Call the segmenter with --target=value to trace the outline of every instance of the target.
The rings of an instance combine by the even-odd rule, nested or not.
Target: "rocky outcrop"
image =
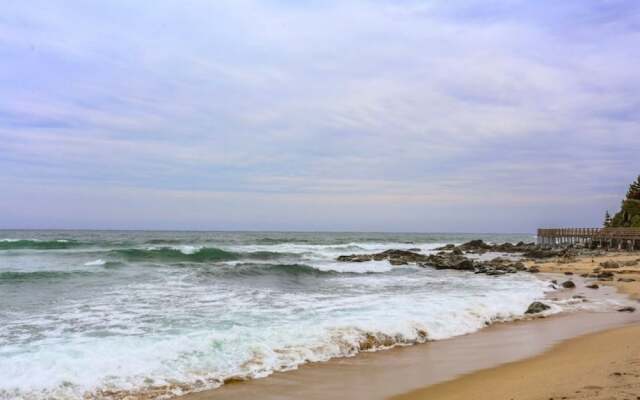
[[[535,314],[540,313],[547,310],[551,308],[551,307],[541,302],[536,301],[536,302],[531,303],[527,310],[526,310],[525,314]]]
[[[415,264],[422,267],[430,267],[438,269],[444,269],[470,271],[494,276],[521,271],[527,271],[525,265],[521,262],[498,257],[489,261],[483,261],[473,260],[463,255],[462,252],[455,248],[451,251],[440,251],[439,253],[427,255],[411,251],[394,249],[374,254],[365,254],[343,255],[338,257],[336,261],[345,262],[388,261],[391,265],[398,266],[411,264]]]
[[[535,259],[542,259],[555,257],[568,262],[573,262],[576,255],[578,255],[578,250],[569,247],[558,249],[551,249],[538,246],[534,243],[519,242],[515,244],[510,243],[494,244],[487,243],[480,239],[476,239],[457,246],[451,244],[441,247],[435,250],[448,251],[456,251],[464,253],[481,254],[489,252],[493,252],[513,254],[521,254],[524,258]]]

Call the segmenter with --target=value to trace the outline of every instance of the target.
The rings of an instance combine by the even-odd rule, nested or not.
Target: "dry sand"
[[[397,400],[512,399],[640,399],[640,323],[629,327],[620,328],[567,340],[555,346],[551,350],[532,358],[468,374],[458,378],[404,394],[392,398]],[[543,272],[587,274],[610,271],[615,274],[611,280],[588,279],[600,286],[612,286],[636,299],[640,298],[640,265],[608,269],[600,267],[600,263],[607,261],[632,262],[640,259],[640,253],[612,253],[598,257],[582,257],[575,260],[556,260],[534,264]]]

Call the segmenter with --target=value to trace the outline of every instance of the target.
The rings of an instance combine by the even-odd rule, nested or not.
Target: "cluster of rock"
[[[441,251],[436,254],[425,255],[412,250],[388,250],[383,252],[372,254],[363,254],[343,255],[338,257],[336,261],[345,262],[356,262],[379,261],[387,260],[390,264],[395,266],[413,264],[423,267],[432,267],[438,269],[445,269],[471,271],[494,276],[521,271],[527,271],[527,269],[522,261],[516,261],[498,257],[488,261],[474,260],[465,256],[462,250],[454,247],[451,251]],[[539,272],[534,267],[528,272]]]
[[[622,273],[626,272],[618,269],[625,267],[632,267],[636,266],[640,264],[640,259],[638,260],[632,260],[623,262],[619,262],[610,260],[603,262],[597,267],[593,269],[591,273],[582,274],[581,276],[585,278],[594,278],[603,281],[612,281],[615,277],[615,272]],[[618,281],[625,282],[633,282],[636,280],[632,278],[618,278]],[[594,284],[597,287],[598,286]]]
[[[535,260],[555,257],[559,263],[575,261],[575,257],[579,255],[600,255],[592,250],[569,247],[558,249],[549,249],[540,247],[532,243],[520,242],[516,244],[507,243],[499,244],[489,244],[481,240],[474,240],[460,245],[449,244],[437,249],[438,253],[434,254],[422,254],[419,249],[400,250],[394,249],[372,254],[356,254],[339,256],[337,260],[341,262],[356,262],[379,261],[387,260],[390,264],[395,266],[413,264],[423,267],[431,267],[437,269],[461,270],[494,276],[525,271],[536,274],[540,270],[534,266],[527,268],[522,261],[499,257],[489,260],[483,260],[468,258],[465,254],[472,254],[476,255],[490,252],[512,254],[517,254],[520,259],[531,259]],[[585,278],[593,278],[603,281],[614,279],[615,273],[611,270],[617,270],[624,267],[630,267],[640,265],[640,259],[626,262],[607,261],[603,262],[590,273],[580,275]],[[540,314],[552,307],[539,301],[531,303],[525,314]],[[559,284],[565,289],[573,289],[577,286],[571,279]],[[624,307],[617,310],[621,312],[635,312],[635,307]],[[591,283],[585,286],[590,289],[599,289],[598,283]],[[634,282],[634,278],[618,278],[624,282]],[[363,347],[374,344],[372,340],[367,340]],[[555,279],[551,284],[555,289],[558,283]],[[574,275],[571,271],[565,275]]]
[[[458,246],[451,244],[435,249],[442,251],[450,251],[475,254],[483,254],[489,252],[516,254],[520,255],[524,258],[532,259],[559,258],[573,258],[579,254],[579,249],[573,247],[557,248],[544,248],[532,242],[526,243],[521,241],[515,244],[510,243],[494,244],[485,243],[483,240],[477,239],[462,244]]]

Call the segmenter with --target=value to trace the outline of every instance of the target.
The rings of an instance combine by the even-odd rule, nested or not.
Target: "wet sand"
[[[574,342],[576,337],[605,331],[610,335],[614,328],[632,329],[631,333],[620,334],[625,340],[633,336],[635,325],[640,323],[640,313],[587,313],[583,312],[547,318],[497,324],[473,334],[440,341],[374,353],[362,353],[353,358],[339,359],[323,363],[305,365],[295,371],[276,373],[268,378],[224,385],[218,389],[185,396],[181,400],[238,399],[256,398],[265,399],[384,399],[400,395],[399,399],[411,400],[448,398],[462,392],[457,388],[470,382],[465,396],[452,398],[481,398],[478,391],[486,391],[485,378],[474,375],[492,373],[496,381],[510,382],[499,395],[485,398],[522,398],[508,395],[520,391],[524,381],[537,388],[537,393],[545,392],[548,388],[537,380],[527,380],[528,375],[519,370],[512,372],[497,371],[500,367],[510,371],[525,359],[525,363],[559,353],[548,349],[563,348]],[[598,297],[617,296],[614,286],[594,290],[585,288],[586,282],[577,277],[572,277],[578,285],[577,289],[564,291],[565,295],[585,294]],[[583,362],[573,353],[566,353],[564,366],[577,374],[581,374]],[[554,270],[554,264],[541,265],[542,270],[556,273],[568,271],[568,265],[562,264],[562,270]],[[609,339],[596,339],[604,340],[619,351],[624,351],[627,341],[610,343]],[[589,356],[588,344],[577,348]],[[593,264],[590,259],[581,261],[592,270]],[[509,374],[523,377],[519,380],[511,379]],[[539,371],[545,372],[544,364]],[[560,362],[552,358],[551,363]]]

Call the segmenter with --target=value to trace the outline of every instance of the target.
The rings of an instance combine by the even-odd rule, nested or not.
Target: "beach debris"
[[[630,306],[625,306],[627,307],[623,307],[617,310],[619,312],[635,312],[636,309],[635,308]]]
[[[562,283],[562,285],[563,288],[572,289],[576,287],[575,283],[573,281],[569,280],[566,281]]]
[[[535,314],[540,313],[551,308],[551,307],[541,302],[537,301],[532,303],[531,303],[525,313],[526,314]]]
[[[593,289],[598,289],[599,287],[600,286],[594,283],[593,284],[587,285],[586,288]]]

